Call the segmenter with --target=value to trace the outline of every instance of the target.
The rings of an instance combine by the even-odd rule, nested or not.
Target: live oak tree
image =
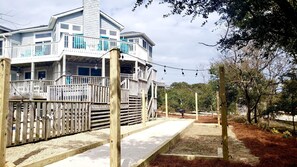
[[[279,52],[275,52],[274,55],[269,55],[267,59],[263,59],[258,55],[262,55],[262,50],[258,50],[252,47],[248,46],[238,50],[236,48],[232,54],[221,58],[223,59],[213,64],[211,69],[211,73],[217,76],[217,70],[218,66],[223,64],[226,70],[227,96],[230,94],[234,94],[237,96],[242,98],[241,103],[247,107],[247,120],[250,124],[253,119],[256,124],[258,120],[258,117],[261,113],[259,107],[261,103],[273,98],[276,92],[276,89],[280,81],[278,78],[284,74],[288,68],[287,58],[283,55],[279,55]],[[234,88],[237,88],[237,94],[233,93],[235,92]],[[235,100],[234,97],[233,99],[229,99],[231,102]]]
[[[204,18],[206,23],[211,13],[219,13],[220,18],[215,24],[225,24],[227,27],[227,32],[217,43],[220,49],[224,50],[234,48],[232,47],[240,48],[247,45],[253,45],[254,48],[261,48],[266,52],[261,52],[265,58],[271,54],[268,54],[277,50],[282,51],[293,58],[295,64],[297,61],[297,0],[159,0],[160,3],[169,4],[171,11],[163,16],[175,15],[176,14],[193,17],[193,19],[200,17]],[[149,6],[154,0],[136,0],[134,10],[141,5]]]

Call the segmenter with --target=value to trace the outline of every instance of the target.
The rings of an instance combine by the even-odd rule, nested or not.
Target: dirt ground
[[[214,166],[219,167],[224,167],[228,166],[233,167],[251,166],[264,167],[284,167],[297,166],[297,142],[296,138],[290,138],[288,139],[284,138],[280,135],[261,130],[256,126],[231,122],[233,132],[235,133],[236,137],[229,137],[229,156],[230,161],[225,161],[219,158],[196,158],[193,160],[187,160],[174,156],[162,155],[158,155],[155,160],[151,162],[150,167],[190,167],[203,166],[210,167]],[[165,154],[177,154],[200,155],[206,155],[213,156],[217,155],[217,148],[221,147],[221,140],[220,136],[211,134],[202,136],[199,132],[201,127],[193,125],[181,138],[181,140]],[[216,123],[218,118],[210,116],[199,116],[198,122],[209,122]],[[194,119],[194,116],[186,115],[184,119],[190,118]],[[180,115],[176,115],[172,117],[180,117]],[[210,127],[209,132],[214,131]]]

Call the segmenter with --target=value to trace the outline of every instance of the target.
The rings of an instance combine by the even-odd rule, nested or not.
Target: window
[[[143,41],[143,46],[146,50],[147,46],[147,43],[144,39]]]
[[[116,39],[110,38],[111,42],[110,40],[110,47],[112,48],[113,47],[117,47],[117,44]]]
[[[91,76],[101,76],[101,69],[97,68],[98,69],[92,68],[91,69]]]
[[[102,35],[106,35],[106,30],[102,29],[100,29],[100,34]]]
[[[101,69],[97,68],[98,69],[87,67],[78,67],[78,75],[89,76],[101,76]]]
[[[38,79],[46,79],[46,71],[38,71]]]
[[[35,42],[35,44],[39,44],[35,46],[35,55],[37,56],[50,55],[51,53],[51,44],[48,44],[52,41],[44,41],[40,42]]]
[[[37,33],[33,36],[35,36],[35,39],[34,40],[36,45],[35,46],[35,56],[37,56],[50,55],[51,53],[51,44],[50,44],[52,40],[52,33],[50,32],[43,32],[41,33]]]
[[[72,28],[74,31],[81,31],[81,26],[79,26],[73,25]]]
[[[139,39],[134,39],[135,44],[136,43],[139,43]]]
[[[35,39],[46,38],[51,37],[51,32],[47,32],[49,33],[43,33],[35,34]]]
[[[90,74],[89,68],[83,67],[79,67],[78,70],[78,75],[89,76]]]
[[[31,72],[25,72],[25,80],[31,79]]]
[[[69,25],[67,24],[61,23],[60,28],[63,29],[69,29]]]
[[[3,41],[0,41],[0,55],[4,54],[3,53]]]
[[[110,35],[115,36],[117,35],[117,32],[115,31],[110,31]]]
[[[152,57],[152,46],[149,46],[149,56]]]

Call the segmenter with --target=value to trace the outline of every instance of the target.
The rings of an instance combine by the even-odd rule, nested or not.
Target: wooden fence
[[[85,131],[90,130],[90,112],[91,107],[89,102],[72,102],[50,101],[9,101],[9,108],[7,132],[7,146],[13,146],[53,138],[70,134],[73,134]]]

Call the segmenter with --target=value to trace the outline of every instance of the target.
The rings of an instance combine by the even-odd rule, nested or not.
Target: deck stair
[[[136,124],[141,122],[141,100],[139,97],[135,96],[129,96],[129,103],[127,104],[121,104],[121,112],[120,117],[121,121],[121,125],[131,125]],[[100,107],[104,105],[100,104],[100,105],[93,104],[91,111],[91,129],[94,130],[105,128],[109,128],[110,126],[110,112],[109,107],[106,103],[106,107]]]

